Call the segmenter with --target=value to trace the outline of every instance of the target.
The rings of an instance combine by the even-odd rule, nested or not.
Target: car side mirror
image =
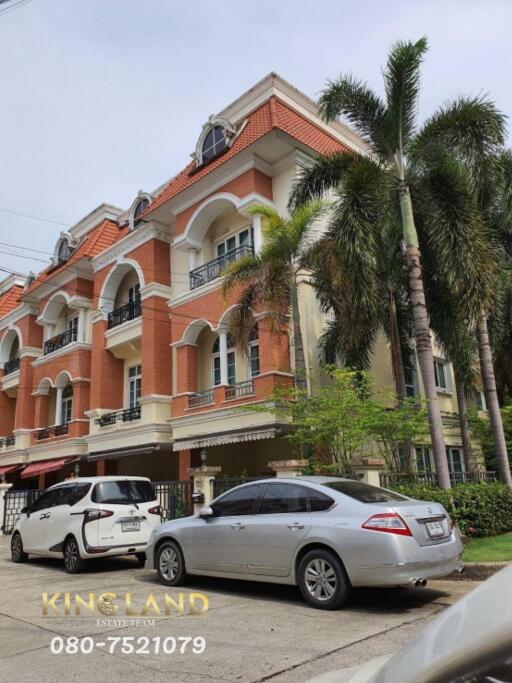
[[[199,516],[204,519],[206,519],[210,518],[214,516],[214,512],[211,506],[205,506],[201,508],[199,512]]]
[[[22,507],[21,514],[27,514],[27,516],[30,516],[30,507],[28,506]]]

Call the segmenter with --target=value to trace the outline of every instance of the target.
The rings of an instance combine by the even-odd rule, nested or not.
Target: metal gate
[[[192,480],[185,480],[183,481],[173,481],[151,482],[155,491],[157,500],[162,509],[162,521],[184,517],[192,514],[193,510],[192,499]]]
[[[35,489],[29,490],[10,490],[5,493],[4,502],[4,520],[2,530],[4,534],[11,534],[13,530],[16,519],[24,507],[32,504],[42,491]]]
[[[248,477],[241,476],[235,477],[220,477],[213,480],[213,498],[215,498],[234,487],[245,483],[273,478],[276,475],[260,475],[262,476]]]

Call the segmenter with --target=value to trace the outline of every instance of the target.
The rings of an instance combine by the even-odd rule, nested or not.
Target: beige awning
[[[173,443],[173,450],[176,451],[205,448],[235,443],[241,443],[275,438],[280,435],[280,429],[275,427],[240,431],[226,432],[219,434],[199,436],[191,439],[178,440]]]

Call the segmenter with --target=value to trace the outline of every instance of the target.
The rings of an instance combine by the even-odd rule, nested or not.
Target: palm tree
[[[371,173],[359,196],[348,196],[344,190],[347,174],[361,172],[371,163],[374,167],[374,178],[379,172],[386,180],[388,193],[383,192],[382,198],[393,211],[399,202],[416,352],[426,396],[431,439],[439,484],[442,488],[450,488],[450,483],[443,427],[435,383],[432,346],[421,265],[418,233],[416,228],[411,191],[412,173],[408,163],[408,155],[418,147],[424,150],[428,147],[428,137],[424,128],[416,134],[416,121],[420,66],[427,47],[427,40],[423,38],[416,42],[401,42],[392,47],[384,73],[385,102],[364,83],[348,76],[329,83],[319,101],[320,112],[325,120],[330,121],[342,116],[348,120],[367,143],[370,157],[349,153],[338,153],[318,158],[312,166],[304,168],[297,181],[291,196],[291,206],[297,206],[301,203],[323,195],[328,190],[334,190],[336,211],[347,217],[362,215],[372,180]],[[498,137],[502,142],[503,132],[496,123],[495,110],[480,98],[459,100],[464,124],[461,128],[461,138],[479,137],[483,144]],[[467,273],[464,261],[472,245],[462,243],[460,257],[450,276],[455,288],[461,295],[472,287],[471,279],[480,278],[473,268]],[[447,235],[445,241],[437,235],[447,226],[437,226],[432,222],[427,225],[441,246],[446,249]],[[434,124],[443,127],[445,112],[442,108],[429,122],[431,129]],[[350,242],[352,234],[346,229],[344,238]]]
[[[246,256],[230,264],[224,272],[223,294],[225,298],[235,290],[237,307],[231,318],[230,330],[238,347],[246,351],[254,320],[253,309],[264,309],[269,317],[271,332],[280,336],[291,318],[295,361],[295,382],[298,389],[307,389],[306,367],[298,298],[298,276],[303,267],[303,258],[314,235],[314,227],[324,209],[323,201],[313,201],[298,208],[286,219],[274,209],[261,204],[250,208],[249,213],[263,218],[263,246],[260,252]]]

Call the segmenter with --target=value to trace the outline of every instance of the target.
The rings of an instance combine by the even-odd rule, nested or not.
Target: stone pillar
[[[262,217],[258,215],[252,215],[253,240],[253,245],[254,253],[257,254],[261,251],[262,243],[262,226],[261,228],[262,221]]]
[[[195,269],[197,265],[197,250],[194,248],[189,248],[188,251],[188,258],[189,272]]]
[[[377,458],[365,458],[362,464],[354,468],[356,473],[362,476],[360,480],[372,486],[380,487],[380,473],[385,471],[385,466],[381,460]]]
[[[309,464],[306,459],[294,459],[293,460],[271,461],[268,463],[268,467],[276,473],[276,477],[295,477],[301,474],[303,469]]]
[[[224,330],[219,330],[219,342],[220,360],[220,364],[221,386],[227,386],[228,382],[228,374],[227,351],[227,332]]]
[[[203,465],[200,467],[189,469],[189,473],[193,480],[193,493],[204,493],[204,502],[199,504],[194,504],[194,513],[197,514],[202,507],[210,505],[210,504],[213,499],[213,482],[215,478],[221,471],[221,467],[215,467]]]
[[[1,482],[0,485],[0,531],[3,531],[4,521],[5,499],[5,495],[12,486],[13,485],[9,483]]]

